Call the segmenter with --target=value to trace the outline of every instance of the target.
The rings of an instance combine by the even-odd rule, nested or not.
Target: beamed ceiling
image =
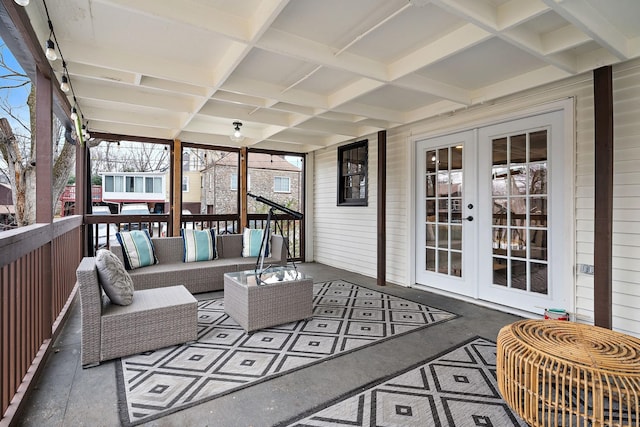
[[[227,146],[243,145],[296,152],[306,152],[471,106],[640,56],[640,0],[178,0],[46,0],[58,43],[64,55],[77,102],[91,131]],[[43,47],[49,33],[43,1],[32,0],[26,10]],[[229,140],[234,120],[241,120],[246,140],[236,144]],[[62,65],[59,59],[52,64],[60,81]]]

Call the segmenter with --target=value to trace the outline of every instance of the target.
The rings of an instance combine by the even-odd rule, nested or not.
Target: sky
[[[0,68],[0,102],[4,103],[8,102],[13,108],[17,109],[17,114],[28,127],[29,120],[29,113],[26,105],[26,101],[29,94],[30,84],[19,88],[7,89],[6,86],[15,84],[17,80],[11,79],[7,79],[5,76],[7,70]],[[9,49],[0,37],[0,52],[8,66],[20,72],[24,72],[22,68],[18,63]],[[23,135],[26,133],[26,130],[20,126],[2,110],[0,110],[0,117],[4,117],[9,120],[15,133]]]

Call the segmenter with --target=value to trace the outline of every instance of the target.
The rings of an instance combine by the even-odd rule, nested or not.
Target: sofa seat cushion
[[[135,290],[149,289],[178,284],[182,284],[192,293],[197,293],[218,290],[222,290],[224,286],[224,273],[237,271],[237,263],[224,259],[217,258],[216,260],[187,263],[180,262],[176,263],[158,264],[131,271],[129,272],[134,284]]]
[[[157,349],[190,341],[195,341],[197,337],[197,300],[182,286],[171,286],[160,289],[152,289],[135,292],[134,302],[128,306],[117,306],[112,304],[104,307],[101,318],[101,360],[105,360]]]

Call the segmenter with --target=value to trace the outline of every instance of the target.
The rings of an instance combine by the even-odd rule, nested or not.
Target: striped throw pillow
[[[183,262],[194,262],[212,260],[217,258],[215,229],[205,230],[201,230],[182,229],[181,233],[183,240],[184,249],[183,254]]]
[[[262,242],[264,230],[262,229],[253,229],[245,228],[243,235],[243,244],[242,257],[255,257],[260,256],[260,247]],[[268,240],[267,242],[267,246],[265,249],[265,256],[269,255]]]
[[[133,230],[135,231],[121,232],[116,233],[116,237],[123,249],[124,259],[124,263],[127,270],[131,270],[142,267],[157,264],[158,262],[150,236],[147,230]]]

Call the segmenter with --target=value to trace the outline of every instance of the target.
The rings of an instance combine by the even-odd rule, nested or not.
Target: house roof
[[[248,157],[248,168],[261,169],[267,169],[285,171],[299,172],[302,170],[288,161],[282,156],[263,153],[252,152]],[[238,160],[236,156],[224,156],[214,162],[219,165],[238,167]]]
[[[64,56],[74,92],[68,95],[72,106],[76,100],[90,131],[229,146],[247,146],[305,152],[494,100],[507,95],[640,56],[640,2],[636,0],[196,0],[167,1],[113,0],[45,0],[58,44]],[[32,1],[25,9],[43,47],[50,33],[43,1]],[[245,140],[234,144],[229,138],[234,120],[241,120]],[[62,67],[60,59],[51,63],[60,82]]]

